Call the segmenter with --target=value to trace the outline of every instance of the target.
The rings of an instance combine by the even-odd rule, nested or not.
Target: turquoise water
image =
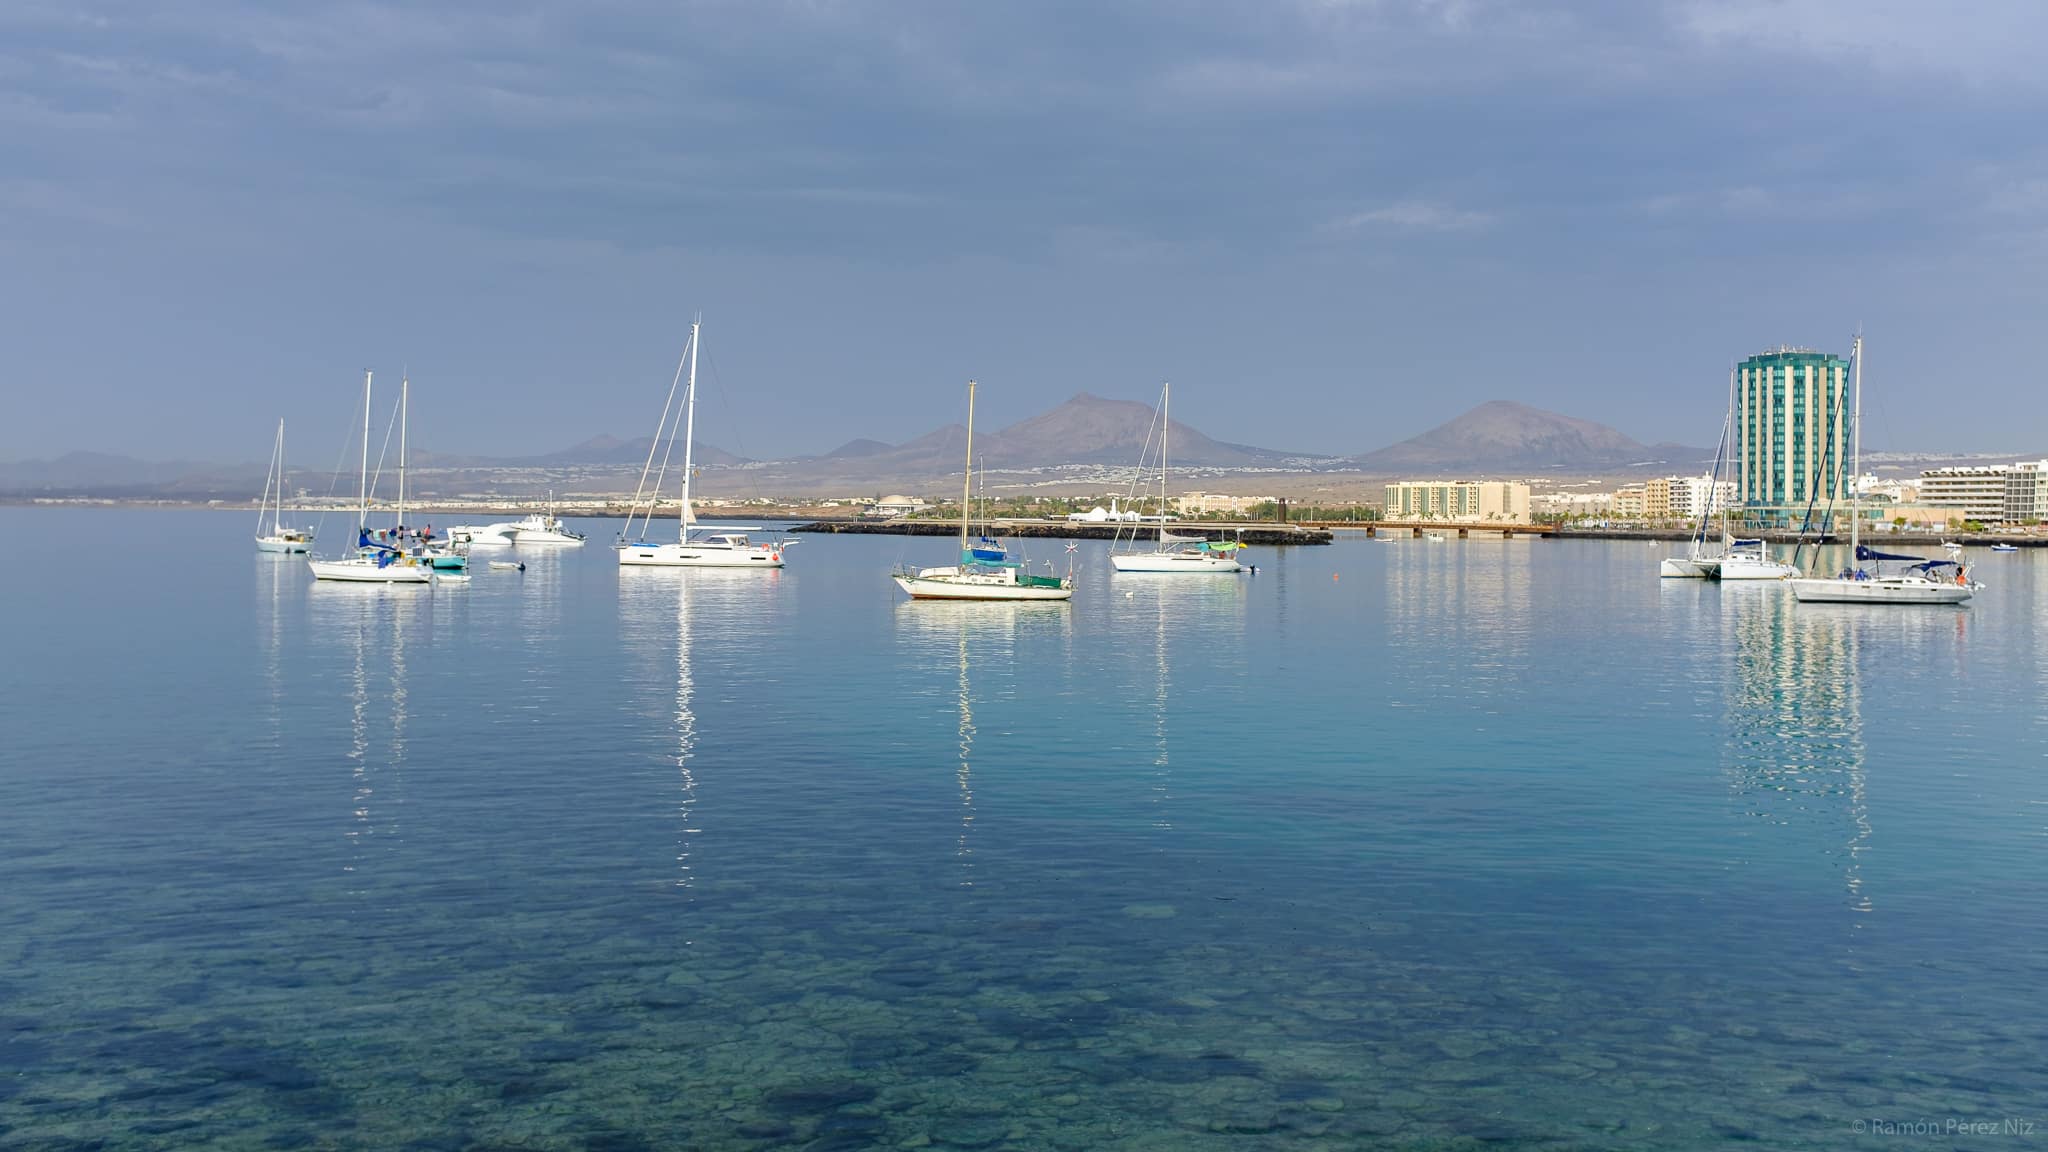
[[[1868,1134],[1858,1124],[2048,1123],[2048,720],[2048,556],[1980,556],[1989,589],[1967,610],[1794,606],[1781,588],[1661,581],[1640,542],[1362,542],[1253,554],[1259,574],[1236,579],[1111,576],[1098,543],[1083,543],[1072,606],[907,604],[884,576],[895,561],[945,562],[944,540],[808,537],[781,574],[617,570],[608,548],[522,554],[529,568],[430,591],[313,586],[300,561],[252,554],[244,514],[0,509],[5,538],[94,542],[82,563],[0,568],[8,614],[0,702],[0,1148],[1024,1149],[1603,1148],[2030,1146],[2036,1137]]]

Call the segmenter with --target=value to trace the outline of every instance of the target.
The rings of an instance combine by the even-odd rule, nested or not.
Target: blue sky
[[[1324,452],[1368,451],[1498,397],[1603,420],[1643,439],[1714,442],[1730,360],[1780,341],[1843,349],[1859,323],[1869,338],[1869,446],[2041,453],[2048,445],[2048,393],[2033,345],[2048,288],[2048,6],[2032,0],[1942,6],[1896,0],[1374,0],[1254,3],[799,3],[107,4],[16,0],[0,9],[0,304],[7,357],[0,459],[92,448],[161,458],[260,459],[280,414],[309,466],[342,444],[363,368],[414,377],[419,441],[448,453],[546,452],[597,433],[650,433],[691,312],[707,316],[704,439],[756,457],[822,451],[856,435],[899,441],[959,416],[962,381],[978,375],[992,424],[1030,415],[1078,390],[1147,401],[1171,378],[1177,416],[1221,439]]]

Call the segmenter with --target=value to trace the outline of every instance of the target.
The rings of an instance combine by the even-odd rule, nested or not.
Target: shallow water
[[[71,569],[6,566],[7,658],[0,672],[0,1148],[971,1148],[1706,1147],[2025,1146],[2048,1137],[1868,1134],[1858,1124],[2048,1123],[2048,837],[2048,557],[1980,556],[1989,589],[1967,610],[1794,606],[1782,588],[1661,581],[1640,542],[1363,542],[1255,553],[1256,577],[1111,577],[1099,543],[1082,543],[1072,606],[907,604],[884,576],[894,561],[946,562],[945,540],[812,536],[779,574],[617,570],[607,548],[521,554],[529,569],[433,590],[314,587],[301,562],[252,554],[242,514],[5,509],[6,539],[99,540],[110,553]]]

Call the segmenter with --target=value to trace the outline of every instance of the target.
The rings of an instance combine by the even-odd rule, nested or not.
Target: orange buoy
[[[1332,578],[1333,582],[1338,581],[1340,577],[1338,573],[1332,572]]]

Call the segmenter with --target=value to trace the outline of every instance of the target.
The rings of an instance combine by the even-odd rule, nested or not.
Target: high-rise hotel
[[[1826,512],[1829,500],[1848,501],[1847,477],[1850,467],[1850,363],[1842,357],[1803,348],[1782,347],[1745,358],[1736,368],[1736,419],[1734,453],[1738,498],[1748,519],[1767,523],[1798,524],[1812,505],[1816,519]],[[1836,515],[1846,515],[1847,508],[1836,508]]]

